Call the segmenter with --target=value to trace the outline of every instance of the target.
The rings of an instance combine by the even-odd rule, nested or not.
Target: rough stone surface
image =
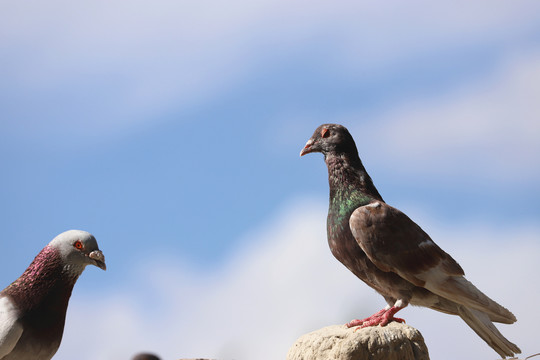
[[[287,355],[287,360],[406,360],[429,360],[428,350],[419,331],[407,325],[393,322],[384,327],[377,326],[358,329],[355,333],[355,328],[348,328],[344,325],[336,325],[323,328],[301,336],[290,349]]]

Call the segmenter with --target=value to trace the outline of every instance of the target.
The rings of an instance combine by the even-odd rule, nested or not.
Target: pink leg
[[[353,320],[345,325],[350,328],[351,327],[358,326],[361,328],[380,325],[385,326],[390,322],[394,321],[404,323],[405,319],[393,317],[397,312],[403,308],[395,305],[390,308],[381,310],[373,315],[365,319],[359,320]]]
[[[398,307],[394,305],[394,306],[389,309],[384,313],[382,317],[383,319],[380,323],[381,326],[385,326],[390,322],[395,321],[401,323],[405,323],[405,320],[401,318],[397,318],[393,316],[399,311],[403,308],[399,307]],[[371,325],[366,325],[369,326]]]
[[[374,318],[378,318],[388,310],[386,308],[381,310],[367,318],[363,319],[355,319],[346,324],[347,327],[349,328],[362,325],[364,323],[370,321]]]

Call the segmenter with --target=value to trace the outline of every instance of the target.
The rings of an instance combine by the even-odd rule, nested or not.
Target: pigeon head
[[[50,247],[56,249],[60,255],[65,265],[82,272],[87,265],[94,265],[106,271],[105,259],[103,253],[99,250],[97,242],[94,236],[86,231],[76,230],[70,230],[60,234],[53,239],[49,244]]]
[[[301,151],[299,156],[314,152],[321,152],[325,157],[330,154],[336,155],[344,153],[347,154],[357,154],[356,146],[352,137],[349,132],[344,126],[337,124],[324,124],[319,126]]]

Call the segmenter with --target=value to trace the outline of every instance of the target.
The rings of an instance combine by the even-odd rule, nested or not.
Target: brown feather
[[[359,245],[373,262],[384,271],[391,271],[397,273],[418,286],[423,286],[423,281],[415,276],[438,266],[448,275],[464,275],[464,271],[456,261],[431,240],[429,236],[415,223],[407,215],[381,201],[357,208],[352,214],[349,221],[351,230]]]

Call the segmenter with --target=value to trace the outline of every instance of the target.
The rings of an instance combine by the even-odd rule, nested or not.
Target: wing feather
[[[23,328],[18,319],[18,311],[8,296],[0,296],[0,359],[10,353],[16,345],[23,332]]]
[[[349,223],[352,232],[359,245],[373,262],[382,270],[395,272],[405,279],[419,286],[423,286],[430,271],[435,271],[437,277],[441,275],[450,276],[464,276],[464,271],[456,261],[436,244],[432,240],[423,230],[406,215],[397,209],[381,202],[376,202],[371,204],[357,208],[350,217]]]
[[[463,277],[464,272],[460,265],[448,254],[444,251],[415,223],[406,215],[397,209],[382,202],[377,202],[357,208],[350,217],[349,224],[356,241],[372,262],[383,271],[396,273],[401,277],[419,287],[423,287],[440,296],[460,304],[480,310],[492,315],[501,322],[512,323],[517,320],[512,313],[489,298]]]

